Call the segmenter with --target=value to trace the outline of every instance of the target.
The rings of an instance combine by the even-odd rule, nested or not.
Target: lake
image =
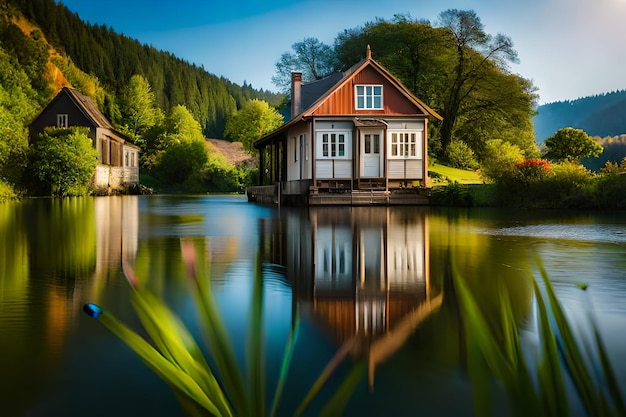
[[[200,345],[206,347],[181,252],[181,238],[192,238],[198,258],[206,264],[200,279],[208,280],[238,360],[245,363],[256,276],[262,276],[262,326],[265,342],[261,355],[266,377],[267,403],[271,401],[291,330],[299,329],[278,415],[291,415],[326,365],[343,348],[350,350],[306,413],[316,415],[358,363],[367,368],[347,404],[345,415],[472,415],[471,387],[464,369],[462,326],[449,274],[453,263],[486,313],[500,311],[502,288],[507,289],[513,313],[521,326],[522,343],[530,349],[539,343],[535,304],[528,274],[540,277],[536,258],[542,262],[575,329],[585,337],[593,317],[605,342],[622,387],[626,387],[626,302],[626,212],[537,211],[420,207],[353,207],[283,208],[256,205],[239,196],[122,196],[66,199],[32,199],[0,205],[0,416],[175,416],[183,414],[172,391],[126,345],[101,324],[81,311],[86,302],[100,305],[142,336],[146,334],[130,301],[133,291],[122,270],[122,259],[132,265],[140,282],[181,317]],[[496,395],[495,408],[505,414],[505,400]]]

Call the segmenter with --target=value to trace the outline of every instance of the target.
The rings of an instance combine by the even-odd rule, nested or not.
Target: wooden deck
[[[430,204],[429,198],[415,190],[402,190],[394,191],[372,190],[347,190],[340,192],[325,192],[313,187],[310,189],[308,195],[295,195],[285,194],[279,195],[278,187],[274,186],[266,186],[262,187],[249,187],[247,191],[248,201],[264,204],[276,205],[280,204],[289,205],[327,206],[331,205],[344,206],[364,206],[379,205],[383,206],[400,205],[407,205],[418,206]]]

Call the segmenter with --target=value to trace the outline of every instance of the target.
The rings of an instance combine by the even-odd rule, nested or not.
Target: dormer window
[[[57,127],[62,128],[67,128],[68,126],[68,115],[66,114],[57,114]]]
[[[383,110],[383,85],[355,85],[355,106],[357,110]]]

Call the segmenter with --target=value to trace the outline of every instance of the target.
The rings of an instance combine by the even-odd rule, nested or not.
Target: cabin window
[[[293,153],[294,158],[294,162],[298,162],[299,154],[300,150],[300,146],[301,146],[298,142],[299,137],[293,137],[293,143],[294,155]]]
[[[383,109],[383,85],[355,85],[355,99],[356,101],[355,106],[357,110],[379,110]]]
[[[67,128],[68,126],[68,114],[57,114],[57,127],[62,128]]]
[[[351,158],[351,145],[349,139],[351,134],[342,132],[340,133],[321,133],[318,137],[321,137],[321,152],[320,154],[321,158]]]
[[[364,134],[364,154],[380,154],[380,134]]]
[[[304,160],[308,160],[308,151],[307,136],[306,134],[302,134],[298,137],[300,138],[300,148],[302,149],[304,157]]]
[[[125,161],[124,166],[126,167],[130,167],[130,162],[129,158],[130,156],[130,152],[126,151],[125,154]]]
[[[412,132],[390,132],[389,137],[390,137],[389,144],[389,158],[422,158],[420,145],[422,132],[420,131],[414,131]]]

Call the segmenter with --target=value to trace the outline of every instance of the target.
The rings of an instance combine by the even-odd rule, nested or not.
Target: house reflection
[[[302,311],[309,313],[327,330],[337,345],[352,344],[352,353],[369,360],[369,387],[373,386],[374,372],[377,365],[402,346],[408,337],[423,320],[441,304],[442,294],[433,294],[429,280],[428,221],[424,211],[416,208],[364,207],[330,207],[288,211],[280,228],[284,228],[287,275],[294,287],[294,298]]]

